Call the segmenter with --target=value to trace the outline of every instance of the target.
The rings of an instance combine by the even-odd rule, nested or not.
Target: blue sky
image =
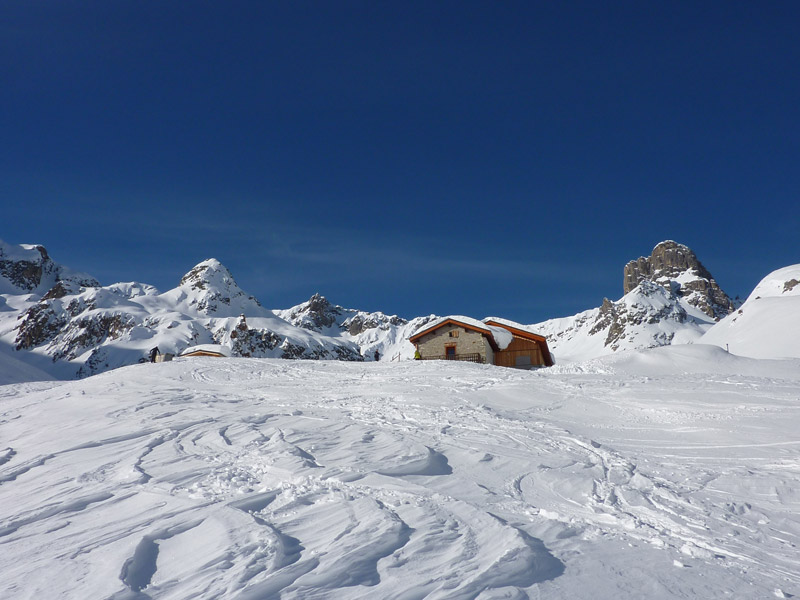
[[[573,314],[622,295],[622,266],[669,238],[691,246],[728,294],[746,296],[767,272],[800,261],[800,86],[799,3],[790,2],[485,2],[9,1],[0,24],[0,238],[11,243],[42,243],[55,259],[107,282],[138,280],[169,290],[196,262],[215,256],[230,268],[240,285],[271,308],[288,308],[318,291],[344,306],[411,316],[430,314],[497,315],[526,322]]]

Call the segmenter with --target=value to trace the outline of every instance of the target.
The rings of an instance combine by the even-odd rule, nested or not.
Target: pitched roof
[[[185,356],[196,353],[207,353],[226,357],[230,357],[231,353],[228,347],[216,344],[202,344],[185,349],[179,356]]]
[[[526,337],[540,341],[546,341],[544,336],[536,333],[527,326],[505,319],[497,317],[485,317],[482,322],[487,326],[492,325],[499,326],[518,334],[522,337]]]
[[[448,324],[453,324],[462,327],[466,329],[475,331],[487,337],[493,349],[497,350],[497,344],[491,329],[482,322],[474,318],[458,315],[452,315],[437,319],[429,323],[408,338],[413,343],[425,335]]]

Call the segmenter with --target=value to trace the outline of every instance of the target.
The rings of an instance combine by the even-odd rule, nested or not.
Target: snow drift
[[[800,358],[800,265],[793,265],[772,272],[759,283],[741,307],[714,326],[700,339],[701,343],[712,344],[729,349],[732,353],[744,356],[759,358],[776,358],[791,357]]]

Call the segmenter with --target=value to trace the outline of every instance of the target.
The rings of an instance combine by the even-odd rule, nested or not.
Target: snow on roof
[[[208,352],[220,354],[226,357],[230,357],[231,353],[228,347],[217,344],[202,344],[190,347],[181,352],[179,356],[184,356],[191,353],[198,352]]]
[[[441,317],[427,324],[422,328],[413,334],[411,337],[417,336],[423,333],[436,328],[449,320],[455,321],[469,326],[489,335],[492,334],[491,330],[481,321],[473,318],[460,315],[448,315],[450,316]]]
[[[513,334],[509,331],[501,327],[492,326],[488,326],[497,345],[500,350],[505,350],[513,340]]]
[[[496,322],[497,324],[518,329],[525,332],[535,335],[542,336],[530,327],[510,320],[497,317],[487,317],[483,319],[483,323],[490,322]]]

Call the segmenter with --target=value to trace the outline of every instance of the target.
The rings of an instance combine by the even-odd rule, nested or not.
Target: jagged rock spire
[[[683,244],[668,240],[657,244],[649,257],[641,257],[628,263],[624,268],[623,290],[626,294],[633,290],[645,279],[671,289],[675,294],[713,318],[719,320],[734,310],[735,304],[720,287],[692,250]]]

